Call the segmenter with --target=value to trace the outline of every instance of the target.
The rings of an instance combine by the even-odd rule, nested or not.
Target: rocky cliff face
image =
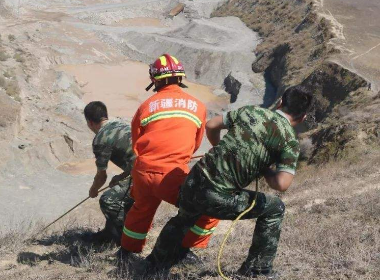
[[[253,72],[264,72],[270,81],[277,89],[278,98],[290,85],[303,84],[314,92],[316,99],[316,104],[312,114],[300,131],[307,131],[313,129],[313,133],[309,132],[315,144],[312,148],[313,162],[318,162],[317,158],[337,158],[339,153],[331,151],[331,155],[327,156],[328,151],[320,148],[324,140],[331,141],[331,136],[336,132],[339,136],[341,143],[352,142],[348,139],[353,136],[349,133],[341,133],[343,128],[349,126],[346,118],[341,118],[338,123],[332,123],[330,117],[333,113],[348,107],[343,101],[355,102],[359,100],[350,98],[350,94],[355,91],[358,96],[365,95],[366,89],[370,87],[370,83],[364,78],[338,63],[333,58],[342,51],[330,42],[337,36],[333,23],[324,17],[319,16],[317,7],[313,1],[299,0],[283,0],[279,1],[261,0],[231,0],[214,12],[212,16],[221,16],[232,15],[240,17],[248,26],[261,35],[263,39],[256,51],[257,59],[252,65]],[[356,110],[365,110],[360,105]],[[339,114],[334,113],[334,118],[338,118]],[[356,122],[356,126],[360,126],[360,122]],[[319,153],[324,154],[319,157]],[[320,130],[322,126],[326,127]]]
[[[380,143],[380,93],[374,93],[363,88],[356,91],[351,92],[338,106],[334,107],[332,111],[316,131],[311,134],[311,138],[315,147],[310,158],[310,162],[319,164],[328,162],[333,159],[345,159],[353,163],[359,160],[379,151]]]

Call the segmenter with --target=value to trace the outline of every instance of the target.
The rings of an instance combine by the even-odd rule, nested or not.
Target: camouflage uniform
[[[219,143],[194,166],[181,189],[178,214],[167,223],[160,235],[150,257],[157,264],[170,263],[172,257],[177,253],[184,235],[187,231],[202,214],[224,220],[233,220],[251,205],[256,195],[255,191],[242,190],[262,175],[264,170],[273,164],[277,165],[277,170],[295,174],[296,167],[299,154],[299,144],[294,131],[288,120],[281,111],[273,112],[269,110],[253,106],[248,106],[229,112],[223,116],[223,121],[228,128],[228,132]],[[253,269],[261,271],[271,270],[272,264],[276,254],[285,207],[283,203],[278,197],[257,192],[256,206],[242,218],[249,219],[257,218],[252,244],[247,258],[241,268],[245,270]]]
[[[103,171],[107,169],[109,160],[112,162],[123,170],[126,174],[130,174],[135,156],[132,149],[130,125],[120,120],[112,120],[114,121],[109,121],[104,124],[94,138],[92,146],[96,159],[96,166],[99,171]],[[103,194],[100,198],[100,207],[106,219],[106,224],[105,229],[116,242],[120,243],[125,214],[130,209],[134,202],[130,195],[130,178],[126,178],[110,189],[103,193]]]
[[[126,178],[110,189],[104,192],[100,198],[99,202],[101,210],[104,215],[106,219],[105,229],[107,232],[117,244],[119,244],[122,236],[122,231],[126,214],[132,206],[134,202],[130,195],[130,186],[132,182],[132,178]]]

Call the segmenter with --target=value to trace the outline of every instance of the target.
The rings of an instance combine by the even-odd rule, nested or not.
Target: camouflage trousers
[[[124,221],[126,214],[133,205],[134,201],[130,196],[130,187],[132,179],[126,178],[110,189],[103,193],[99,200],[100,208],[106,219],[105,230],[114,241],[118,244],[121,242],[122,230],[124,225]]]
[[[245,210],[250,207],[256,196],[256,192],[247,190],[241,191],[231,194],[223,194],[216,192],[196,165],[191,171],[181,189],[179,201],[179,209],[178,214],[169,221],[162,230],[150,257],[159,266],[166,266],[172,264],[175,257],[181,249],[181,242],[184,236],[189,229],[201,215],[208,215],[223,220],[234,220]],[[242,269],[271,270],[276,255],[281,229],[281,224],[283,219],[285,208],[284,204],[278,197],[262,193],[258,193],[255,207],[241,219],[257,219],[256,225],[253,234],[252,243],[249,249],[248,256],[242,266]]]

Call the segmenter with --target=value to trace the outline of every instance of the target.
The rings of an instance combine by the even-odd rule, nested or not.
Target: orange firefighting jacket
[[[182,91],[178,85],[169,85],[160,90],[144,102],[137,111],[132,122],[132,140],[133,148],[137,157],[135,163],[135,168],[142,171],[168,172],[178,167],[187,172],[189,171],[188,164],[192,155],[200,147],[204,132],[206,117],[206,110],[205,105],[195,98],[188,94]]]

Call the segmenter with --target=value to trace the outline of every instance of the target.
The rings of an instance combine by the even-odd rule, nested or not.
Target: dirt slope
[[[380,174],[377,164],[380,155],[373,153],[371,157],[357,161],[355,165],[332,163],[324,167],[307,167],[299,172],[295,183],[287,193],[282,196],[287,206],[287,211],[282,236],[275,268],[282,273],[282,279],[369,279],[374,280],[380,278],[380,254],[379,218],[380,200],[378,195]],[[90,202],[73,213],[69,218],[62,221],[51,231],[42,236],[35,243],[24,245],[19,243],[20,239],[30,236],[35,230],[31,229],[25,236],[16,231],[0,240],[0,279],[65,279],[119,279],[120,274],[115,271],[114,258],[117,247],[94,247],[81,241],[80,237],[82,233],[102,226],[103,220],[95,202]],[[223,261],[224,269],[229,273],[233,273],[247,254],[253,230],[254,222],[242,222],[235,230],[227,247]],[[197,279],[217,279],[215,263],[216,253],[229,222],[223,222],[218,228],[208,250],[199,250],[198,253],[207,264],[207,276],[196,276]],[[142,257],[149,253],[162,226],[176,210],[164,203],[159,211]],[[173,268],[172,273],[186,280],[188,271],[195,273],[199,269]],[[132,269],[125,279],[132,279]],[[139,265],[139,261],[135,261],[134,266]]]

